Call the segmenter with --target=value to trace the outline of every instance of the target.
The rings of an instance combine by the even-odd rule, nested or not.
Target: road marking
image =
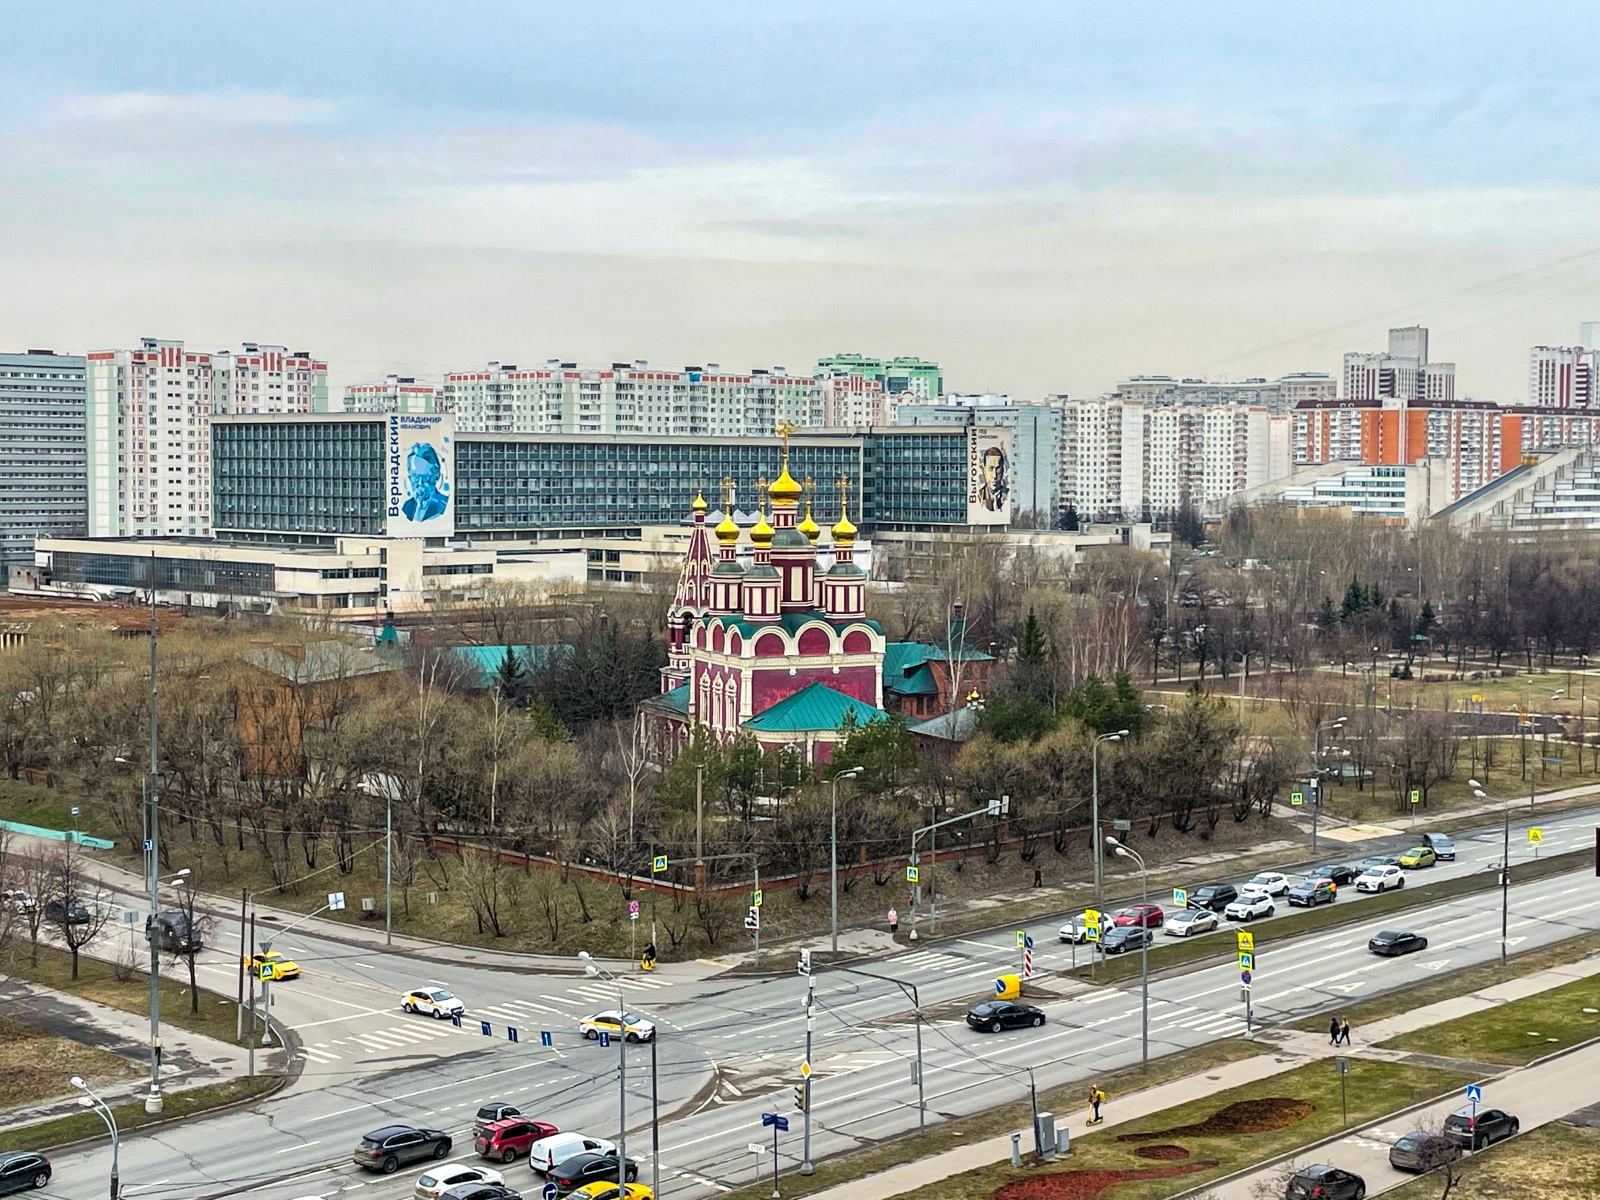
[[[275,1154],[280,1154],[296,1150],[306,1149],[323,1143],[321,1139],[299,1143],[274,1151]]]

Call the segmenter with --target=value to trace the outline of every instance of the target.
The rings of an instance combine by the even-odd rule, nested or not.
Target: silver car
[[[1174,912],[1167,917],[1164,926],[1164,932],[1167,936],[1182,937],[1216,930],[1219,925],[1218,915],[1213,911],[1201,909],[1186,909]]]

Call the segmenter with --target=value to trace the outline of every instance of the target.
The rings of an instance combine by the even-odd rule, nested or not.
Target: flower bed
[[[1011,1182],[995,1189],[992,1200],[1093,1200],[1106,1190],[1124,1182],[1166,1178],[1201,1172],[1218,1165],[1210,1162],[1194,1162],[1132,1170],[1084,1170],[1059,1172]]]
[[[1317,1110],[1310,1102],[1291,1098],[1270,1097],[1229,1104],[1198,1123],[1174,1128],[1122,1134],[1116,1140],[1123,1142],[1143,1142],[1166,1138],[1220,1136],[1269,1132],[1287,1127],[1304,1120]]]

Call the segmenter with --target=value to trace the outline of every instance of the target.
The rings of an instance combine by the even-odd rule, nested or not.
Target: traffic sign
[[[914,866],[907,866],[905,873],[907,883],[915,884],[919,882],[919,867]]]
[[[1466,1086],[1466,1098],[1469,1103],[1474,1104],[1481,1103],[1482,1097],[1481,1086],[1475,1084]]]
[[[542,1200],[557,1200],[558,1192],[558,1186],[553,1182],[545,1182],[541,1189],[541,1194]]]
[[[1253,954],[1246,952],[1240,952],[1238,956],[1238,962],[1241,972],[1253,970]]]
[[[1246,931],[1238,931],[1237,936],[1238,950],[1242,952],[1248,952],[1253,951],[1253,934]]]
[[[143,851],[146,853],[150,852],[153,846],[152,840],[147,838],[143,840]]]
[[[1537,828],[1530,828],[1528,832],[1528,839],[1531,845],[1540,845],[1542,842],[1542,830]]]
[[[630,920],[638,920],[640,915],[640,903],[637,901],[630,901],[629,908],[629,916]]]
[[[609,1046],[611,1038],[609,1032],[603,1030],[598,1032],[598,1043],[600,1047],[604,1048]]]
[[[668,868],[668,856],[663,854],[654,856],[652,866],[652,872],[656,874],[665,872]]]
[[[760,911],[759,907],[753,905],[747,908],[747,912],[744,923],[745,929],[749,931],[758,931],[760,927]]]
[[[1187,908],[1188,902],[1188,896],[1185,889],[1176,888],[1172,890],[1173,904],[1180,909]]]
[[[750,893],[750,908],[761,908],[761,889],[757,888],[756,890]]]
[[[1024,947],[1028,941],[1026,932],[1020,929],[1016,931],[1016,944],[1019,949]]]
[[[76,818],[80,816],[80,806],[76,805],[70,806],[70,813],[71,817]]]
[[[1249,970],[1241,970],[1240,974],[1242,983],[1247,986],[1251,983],[1252,977],[1252,972]]]
[[[1412,788],[1409,797],[1411,804],[1415,805],[1421,803],[1421,793],[1420,789]]]
[[[802,1061],[800,1069],[803,1078],[809,1078],[812,1073],[812,1068],[809,1061]]]
[[[761,1113],[763,1127],[775,1127],[780,1131],[788,1131],[789,1125],[787,1118],[775,1113]]]
[[[1347,1074],[1349,1063],[1348,1058],[1341,1056],[1336,1056],[1335,1061],[1337,1071],[1341,1076]]]
[[[1295,790],[1290,792],[1290,802],[1292,806],[1302,806],[1304,803],[1304,796],[1303,791]]]
[[[342,911],[345,907],[345,895],[342,891],[327,894],[328,907],[330,911]]]
[[[540,1044],[544,1047],[553,1047],[553,1036],[550,1030],[542,1030],[540,1033]]]
[[[520,1043],[519,1032],[518,1027],[507,1026],[507,1040],[513,1043]]]
[[[1098,910],[1090,909],[1085,912],[1084,917],[1086,942],[1098,943],[1100,939],[1101,922],[1101,914]]]

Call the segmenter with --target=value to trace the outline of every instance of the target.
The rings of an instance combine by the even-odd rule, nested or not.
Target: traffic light
[[[810,948],[802,947],[800,950],[800,955],[798,969],[798,974],[805,976],[809,976],[812,972],[812,961]]]
[[[807,1084],[803,1082],[794,1086],[795,1108],[800,1112],[804,1113],[807,1109]]]

